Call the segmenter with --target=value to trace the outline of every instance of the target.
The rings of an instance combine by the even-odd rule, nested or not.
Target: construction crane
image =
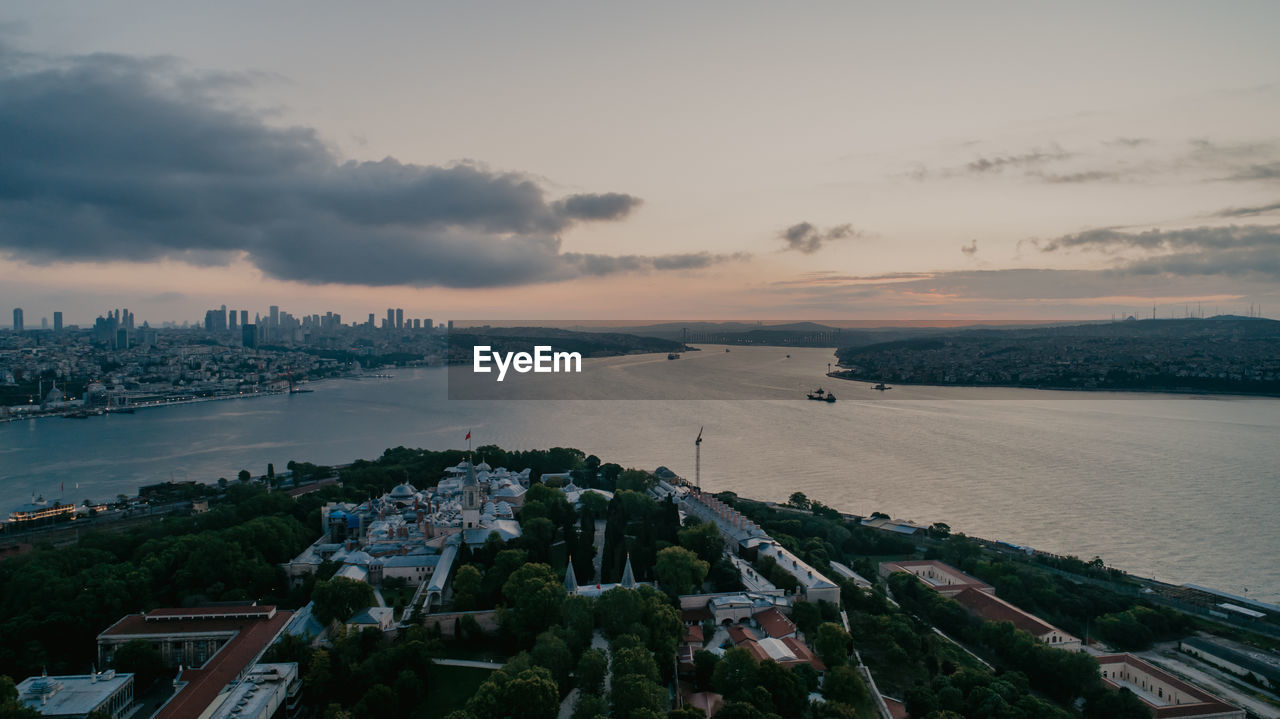
[[[695,441],[695,486],[700,492],[700,446],[702,442],[702,435],[704,427],[700,427],[699,433]]]

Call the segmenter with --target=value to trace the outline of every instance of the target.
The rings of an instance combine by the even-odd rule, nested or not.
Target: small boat
[[[786,358],[790,358],[791,356],[792,355],[788,354],[787,353]]]
[[[730,349],[729,348],[725,348],[724,352],[729,353],[730,351]]]
[[[666,356],[668,360],[675,360],[680,358],[680,355],[677,353],[670,353]]]
[[[818,388],[818,389],[806,395],[809,400],[821,401],[829,403],[834,403],[836,400],[836,396],[832,393],[825,392],[822,388]]]
[[[870,388],[879,391],[885,391],[893,388],[882,383],[878,383]]]

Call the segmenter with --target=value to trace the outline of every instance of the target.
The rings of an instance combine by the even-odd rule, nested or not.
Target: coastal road
[[[1280,704],[1271,703],[1257,697],[1252,693],[1265,693],[1280,700],[1277,696],[1252,687],[1246,691],[1239,688],[1239,681],[1214,668],[1204,665],[1169,648],[1158,648],[1136,654],[1142,659],[1221,697],[1228,702],[1246,709],[1253,715],[1267,719],[1280,719]]]

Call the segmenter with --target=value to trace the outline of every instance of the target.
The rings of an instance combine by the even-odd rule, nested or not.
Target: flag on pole
[[[470,440],[471,438],[471,433],[469,430],[465,438],[466,440]]]

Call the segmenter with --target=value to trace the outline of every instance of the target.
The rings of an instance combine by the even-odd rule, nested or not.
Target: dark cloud
[[[1280,225],[1264,226],[1233,226],[1226,227],[1202,227],[1173,230],[1154,229],[1142,232],[1125,232],[1112,229],[1098,229],[1060,237],[1040,246],[1042,252],[1074,249],[1107,252],[1134,249],[1151,253],[1145,258],[1120,260],[1114,271],[1131,274],[1204,275],[1256,275],[1280,280]]]
[[[236,105],[228,90],[259,80],[249,75],[192,72],[173,59],[142,59],[112,55],[50,60],[7,56],[0,48],[0,217],[0,251],[30,262],[173,259],[208,266],[245,258],[272,277],[311,283],[469,287],[516,285],[615,273],[702,268],[728,258],[707,254],[615,257],[561,252],[560,234],[578,222],[622,220],[641,203],[640,199],[621,193],[579,194],[552,200],[536,180],[522,173],[494,171],[473,162],[440,167],[405,163],[389,158],[374,162],[343,162],[312,128],[270,126],[261,114]]]
[[[1117,137],[1109,141],[1105,141],[1104,144],[1115,147],[1129,147],[1127,148],[1138,147],[1152,143],[1151,139],[1134,137]]]
[[[1093,182],[1118,180],[1122,178],[1122,173],[1111,171],[1094,170],[1068,173],[1057,173],[1033,172],[1027,174],[1046,182],[1056,184],[1086,183]]]
[[[986,157],[979,157],[965,165],[962,171],[954,171],[960,174],[994,174],[1002,172],[1009,168],[1024,168],[1069,158],[1073,155],[1055,146],[1048,150],[1036,149],[1026,153],[1007,155],[997,155]]]
[[[1280,211],[1280,201],[1266,205],[1247,207],[1238,207],[1226,208],[1212,214],[1216,217],[1242,217],[1255,216]]]
[[[1252,164],[1238,170],[1226,178],[1227,180],[1242,181],[1273,180],[1280,179],[1280,162],[1268,162],[1270,163]]]
[[[796,251],[806,254],[813,254],[822,248],[826,243],[851,238],[859,235],[850,224],[844,224],[831,227],[824,230],[808,222],[800,222],[785,229],[778,235],[785,243],[784,251]]]
[[[618,193],[605,193],[603,194],[578,194],[567,197],[555,203],[555,207],[561,216],[578,220],[617,220],[625,217],[642,203],[641,199],[630,195]]]
[[[962,245],[959,250],[965,255],[971,258],[977,255],[978,249],[976,239],[971,241],[969,245]]]

